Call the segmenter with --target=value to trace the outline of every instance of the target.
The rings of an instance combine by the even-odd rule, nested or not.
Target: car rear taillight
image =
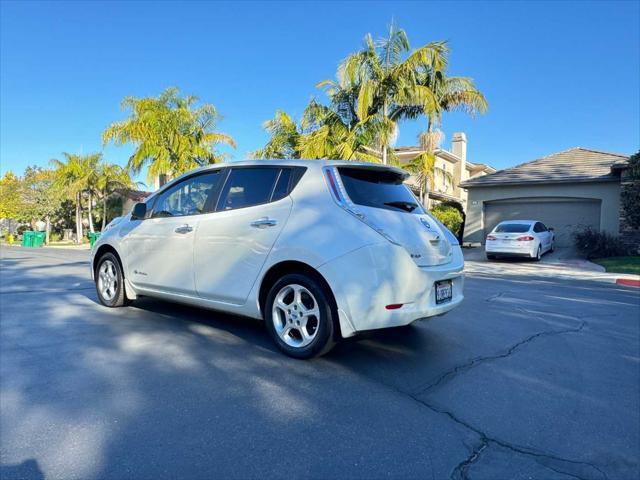
[[[326,167],[324,170],[329,189],[336,203],[342,208],[370,227],[387,240],[396,245],[401,246],[401,244],[373,222],[355,207],[355,205],[351,203],[337,171],[334,167]]]
[[[402,304],[390,304],[385,306],[385,308],[388,310],[394,310],[399,309],[404,305]]]
[[[528,236],[522,236],[517,238],[517,241],[533,241],[534,239],[534,237],[530,236],[526,235]]]
[[[491,240],[496,240],[496,237],[492,235],[487,235],[486,240],[493,241]]]

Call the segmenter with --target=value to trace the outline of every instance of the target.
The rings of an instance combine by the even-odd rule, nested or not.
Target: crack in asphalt
[[[454,467],[450,476],[450,480],[467,480],[467,470],[480,459],[482,453],[493,444],[518,454],[534,458],[536,462],[548,469],[583,480],[608,480],[607,474],[593,463],[563,458],[555,454],[536,450],[532,448],[520,446],[500,439],[488,436],[485,432],[458,417],[450,411],[441,409],[412,393],[402,390],[395,386],[380,382],[385,386],[408,398],[434,412],[446,416],[455,423],[471,431],[480,437],[480,444],[470,452],[468,456]],[[556,463],[555,467],[543,462],[543,461]],[[560,470],[559,466],[563,466],[570,471]],[[576,468],[582,471],[575,472]],[[590,471],[585,472],[585,468]]]
[[[405,391],[393,385],[386,386],[410,398],[414,401],[436,413],[444,415],[457,424],[471,431],[480,437],[480,443],[470,451],[469,455],[454,467],[450,476],[451,480],[466,480],[468,476],[468,470],[481,459],[482,454],[493,444],[518,454],[531,457],[543,467],[556,472],[582,480],[608,480],[605,472],[592,463],[567,459],[554,454],[516,445],[500,439],[488,436],[484,431],[462,420],[449,411],[438,408],[425,400],[419,397],[449,380],[458,374],[469,370],[485,362],[508,357],[513,354],[521,347],[541,337],[577,333],[581,332],[588,324],[583,317],[569,316],[575,321],[581,321],[577,327],[554,330],[547,330],[533,334],[518,342],[502,352],[493,355],[477,357],[463,364],[456,366],[442,374],[434,381],[413,391]],[[488,297],[487,301],[492,301],[504,295],[504,292]],[[529,313],[525,308],[517,309]]]
[[[507,357],[511,355],[521,347],[540,337],[573,333],[579,333],[586,325],[586,321],[582,320],[578,327],[559,330],[550,330],[539,332],[529,336],[513,345],[503,352],[492,355],[476,357],[463,364],[458,365],[440,375],[436,380],[426,385],[422,384],[412,393],[415,395],[423,394],[439,386],[462,372],[467,371],[485,362],[491,361]]]

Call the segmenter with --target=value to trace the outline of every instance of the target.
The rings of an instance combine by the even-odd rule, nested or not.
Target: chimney
[[[463,163],[466,163],[467,142],[466,135],[462,132],[457,132],[453,134],[452,143],[452,153],[457,156],[461,159]]]
[[[461,160],[455,165],[453,182],[454,188],[454,194],[464,200],[466,196],[464,192],[458,187],[459,184],[467,179],[466,161],[467,147],[467,141],[465,133],[461,132],[457,132],[453,134],[452,141],[452,153]]]

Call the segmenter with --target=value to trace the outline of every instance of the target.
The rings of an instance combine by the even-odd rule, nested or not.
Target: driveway
[[[124,310],[99,307],[88,273],[88,252],[45,249],[2,248],[0,283],[0,478],[160,479],[165,478],[317,478],[630,479],[638,477],[640,444],[640,292],[565,267],[562,275],[521,263],[469,261],[464,305],[445,316],[398,329],[369,334],[343,343],[325,357],[311,361],[296,361],[277,353],[259,322],[145,298]]]

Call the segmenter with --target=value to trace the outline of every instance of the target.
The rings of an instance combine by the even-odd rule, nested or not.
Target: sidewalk
[[[532,275],[546,277],[555,277],[582,280],[593,280],[629,286],[640,286],[640,276],[636,275],[606,272],[604,267],[577,257],[574,251],[569,248],[558,248],[554,252],[545,254],[540,262],[536,262],[523,259],[508,258],[488,261],[483,247],[479,247],[463,249],[466,264],[465,270],[473,273],[512,275],[516,273],[523,275]]]

